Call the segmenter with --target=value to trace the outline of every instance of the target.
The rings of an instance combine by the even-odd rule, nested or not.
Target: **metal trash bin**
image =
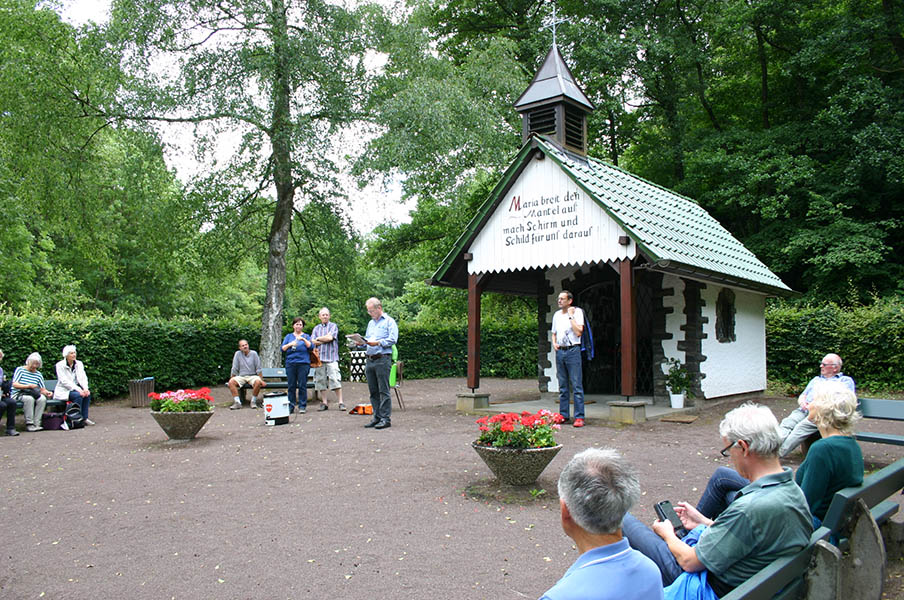
[[[155,381],[153,377],[146,377],[146,378],[135,380],[129,380],[129,391],[131,402],[131,406],[134,408],[150,406],[150,399],[147,394],[155,392]]]

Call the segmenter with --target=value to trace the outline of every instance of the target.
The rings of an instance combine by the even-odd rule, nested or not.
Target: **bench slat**
[[[889,434],[874,432],[855,432],[855,438],[859,441],[864,442],[881,443],[895,445],[904,445],[904,435]]]
[[[866,398],[859,398],[859,408],[864,418],[872,418],[892,420],[904,420],[904,401],[886,399]]]

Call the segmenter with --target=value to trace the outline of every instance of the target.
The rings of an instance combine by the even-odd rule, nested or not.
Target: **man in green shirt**
[[[739,474],[752,482],[739,491],[737,498],[714,520],[707,518],[688,502],[680,502],[674,507],[685,528],[691,530],[702,525],[697,544],[693,546],[678,538],[670,522],[656,521],[651,530],[631,515],[626,515],[622,530],[632,547],[647,555],[659,566],[664,585],[668,585],[684,574],[708,570],[707,583],[718,596],[723,596],[778,558],[795,553],[806,545],[813,530],[811,517],[804,494],[792,479],[790,470],[780,465],[778,455],[781,439],[777,421],[768,407],[752,404],[746,404],[727,413],[720,425],[720,433],[724,447],[721,454],[728,457]]]

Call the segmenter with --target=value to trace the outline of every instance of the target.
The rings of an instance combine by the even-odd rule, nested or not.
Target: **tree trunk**
[[[288,61],[288,33],[284,0],[272,0],[272,27],[270,33],[273,51],[274,75],[272,92],[273,108],[273,119],[270,134],[273,153],[274,181],[277,193],[277,204],[269,236],[268,269],[266,296],[263,312],[260,353],[263,367],[278,367],[281,361],[281,347],[286,277],[286,257],[293,213],[295,184],[292,171],[292,159],[290,109],[290,91]]]

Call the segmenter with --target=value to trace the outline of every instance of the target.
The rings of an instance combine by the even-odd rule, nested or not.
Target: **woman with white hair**
[[[88,413],[92,396],[88,386],[88,382],[83,362],[77,359],[76,345],[66,345],[62,351],[63,360],[57,362],[55,368],[58,381],[53,394],[54,399],[72,402],[78,405],[87,425],[96,425],[93,421],[89,419]]]
[[[855,393],[843,385],[827,383],[817,388],[810,402],[807,419],[819,429],[822,438],[811,445],[805,459],[796,472],[795,479],[807,498],[814,520],[814,525],[818,526],[824,518],[832,498],[836,492],[844,488],[862,484],[864,468],[862,452],[853,434],[853,426],[861,417],[857,410],[857,399]]]
[[[46,389],[43,377],[39,370],[42,365],[42,359],[39,353],[33,351],[27,358],[24,366],[17,367],[14,372],[12,383],[14,390],[11,398],[15,401],[22,401],[27,431],[34,432],[42,430],[41,424],[47,398],[51,397],[51,392]]]

